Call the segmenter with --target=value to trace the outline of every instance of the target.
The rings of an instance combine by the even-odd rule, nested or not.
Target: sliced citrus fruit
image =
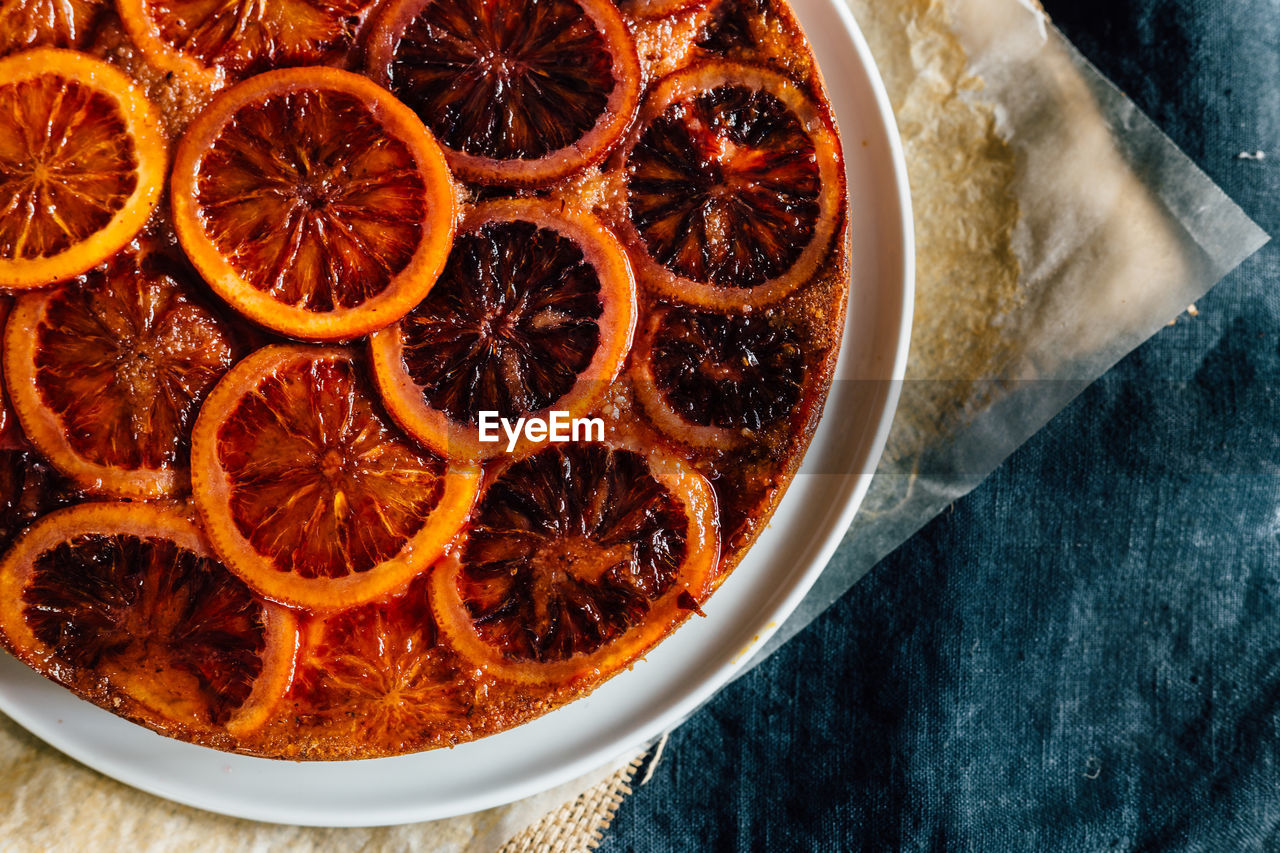
[[[192,449],[193,496],[215,549],[231,569],[263,595],[289,605],[328,612],[372,601],[404,586],[438,557],[465,521],[477,495],[480,473],[478,465],[450,462],[417,447],[383,418],[358,356],[346,349],[279,345],[260,349],[233,368],[207,398],[195,425]]]
[[[285,66],[322,65],[342,61],[354,46],[358,31],[375,0],[180,0],[117,0],[121,19],[131,39],[154,66],[166,71],[186,75],[212,85],[235,80]]]
[[[453,236],[456,197],[442,151],[414,113],[366,78],[333,68],[297,68],[265,73],[224,91],[193,124],[178,146],[172,182],[174,223],[183,248],[212,288],[234,308],[263,326],[296,338],[327,341],[356,338],[396,321],[427,294],[444,264]]]
[[[487,0],[394,0],[377,18],[370,33],[368,59],[370,73],[417,112],[445,146],[451,167],[466,180],[487,184],[544,185],[603,159],[631,121],[639,98],[640,72],[635,46],[619,12],[610,0],[515,0],[503,4]]]
[[[180,494],[188,489],[187,459],[191,425],[205,395],[233,363],[233,348],[226,324],[200,301],[197,276],[184,262],[148,244],[144,248],[134,244],[88,274],[53,291],[26,294],[16,302],[4,339],[4,368],[17,414],[27,436],[51,463],[87,491],[143,499]]]
[[[475,702],[475,688],[460,677],[455,658],[439,646],[435,620],[429,604],[426,576],[421,576],[400,596],[313,620],[308,627],[292,696],[295,712],[310,723],[343,731],[348,742],[375,749],[380,754],[404,753],[434,731],[452,729],[455,737],[463,735],[456,724],[467,717]]]
[[[0,371],[0,450],[16,448],[22,446],[22,439],[16,416],[12,410],[2,371]],[[2,334],[12,307],[13,299],[7,296],[0,296],[0,334]]]
[[[0,553],[4,550],[24,528],[46,513],[82,499],[73,486],[36,453],[26,446],[6,446],[0,449]]]
[[[654,312],[635,348],[629,373],[637,396],[652,421],[669,437],[690,445],[727,449],[792,414],[800,398],[805,376],[805,361],[795,334],[778,320],[758,314],[737,315],[680,308]]]
[[[87,45],[95,30],[101,14],[110,5],[109,0],[0,0],[0,56],[39,46],[80,49]]]
[[[701,603],[709,592],[718,557],[717,508],[710,484],[682,459],[658,450],[623,444],[581,443],[550,446],[523,460],[511,463],[485,490],[463,546],[438,564],[431,575],[432,597],[440,628],[461,655],[500,678],[522,682],[562,685],[609,674],[634,662]]]
[[[760,55],[762,42],[768,40],[766,9],[767,0],[718,0],[712,7],[710,16],[697,43],[700,48],[720,57],[731,57],[746,53]]]
[[[91,699],[162,729],[225,730],[240,736],[262,725],[291,684],[298,641],[296,622],[288,610],[261,601],[214,558],[197,526],[173,508],[156,504],[92,503],[55,511],[28,529],[0,563],[0,627],[12,651],[29,666]]]
[[[501,418],[533,417],[547,419],[551,409],[577,418],[596,404],[616,377],[630,347],[636,314],[635,286],[623,248],[600,222],[588,214],[563,211],[558,203],[533,199],[492,201],[479,206],[465,219],[443,274],[427,298],[398,323],[371,336],[374,378],[391,415],[418,440],[446,455],[482,459],[506,451],[507,440],[481,442],[477,425],[481,411],[495,412]],[[522,440],[521,453],[532,445]]]
[[[762,67],[726,62],[708,62],[668,76],[655,87],[642,109],[637,131],[624,152],[627,214],[620,226],[641,280],[670,298],[718,309],[734,309],[777,301],[811,278],[826,257],[842,219],[844,180],[835,128],[829,114],[786,77]]]
[[[51,48],[39,48],[0,60],[0,129],[0,287],[17,289],[48,285],[88,271],[133,239],[146,223],[161,193],[167,161],[167,146],[155,112],[136,85],[114,67],[81,53]]]

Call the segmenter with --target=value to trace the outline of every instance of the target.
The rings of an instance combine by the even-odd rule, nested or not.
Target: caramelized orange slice
[[[370,74],[416,111],[446,147],[451,167],[464,179],[485,184],[544,185],[602,160],[633,118],[640,92],[640,69],[635,47],[625,23],[611,0],[393,0],[376,19],[369,39],[368,60]]]
[[[2,370],[0,373],[0,450],[16,448],[23,444],[22,436],[17,424],[16,416],[12,411]],[[0,296],[0,335],[2,335],[12,308],[13,298],[8,296]]]
[[[132,41],[155,67],[214,85],[234,81],[268,70],[290,66],[327,64],[341,61],[352,48],[363,20],[375,0],[117,0],[121,19]]]
[[[96,503],[55,511],[27,530],[0,563],[0,629],[12,652],[34,669],[91,700],[161,730],[222,731],[245,735],[265,722],[291,684],[298,641],[295,618],[287,610],[260,600],[212,556],[198,528],[173,508],[151,504]]]
[[[80,49],[86,46],[94,33],[102,12],[110,6],[108,0],[0,0],[0,56],[39,46]]]
[[[348,349],[271,345],[238,363],[209,395],[195,424],[192,451],[193,496],[215,549],[231,569],[263,595],[289,605],[324,611],[338,610],[377,599],[400,588],[432,564],[461,527],[474,503],[480,476],[479,466],[447,461],[412,444],[381,416],[362,362]]]
[[[6,392],[3,371],[0,371],[0,553],[4,550],[26,526],[44,514],[81,498],[74,485],[49,465],[41,455],[33,450],[23,433]],[[0,328],[7,321],[13,301],[11,297],[0,297]]]
[[[431,575],[432,597],[440,628],[460,654],[496,677],[521,682],[566,685],[583,678],[606,676],[634,662],[699,606],[710,591],[718,557],[718,526],[715,496],[709,483],[683,460],[664,452],[621,444],[555,444],[504,469],[485,490],[463,548],[439,563]]]
[[[302,68],[264,73],[227,90],[191,125],[178,148],[172,182],[173,221],[184,250],[213,289],[235,309],[265,327],[298,338],[323,341],[354,339],[395,322],[427,294],[444,264],[454,234],[455,202],[452,182],[440,148],[412,112],[367,78],[330,68]]]
[[[655,86],[642,109],[638,126],[623,153],[626,188],[626,216],[621,226],[640,280],[670,298],[722,310],[764,305],[779,300],[813,277],[825,258],[842,223],[844,176],[836,131],[829,114],[786,77],[762,67],[726,62],[710,62],[670,75]]]
[[[0,61],[0,133],[0,287],[16,289],[36,287],[71,278],[96,266],[134,238],[148,219],[161,193],[167,162],[167,148],[156,114],[137,86],[118,70],[92,57],[66,50],[39,48]]]
[[[45,513],[81,500],[83,496],[38,454],[23,444],[0,447],[0,552],[7,548],[25,528]]]
[[[185,263],[149,246],[129,246],[104,265],[54,291],[27,294],[18,300],[4,338],[4,369],[18,416],[29,439],[55,466],[87,491],[143,499],[180,494],[188,489],[187,459],[191,426],[203,398],[233,362],[233,350],[227,326],[204,305],[197,294],[198,278]]]
[[[305,639],[292,695],[295,714],[309,724],[340,732],[345,743],[385,754],[397,754],[417,746],[434,731],[448,731],[451,738],[466,738],[466,729],[458,727],[476,703],[475,689],[459,673],[456,657],[441,647],[428,595],[426,575],[414,580],[405,593],[382,601],[312,620],[304,633]]]
[[[636,346],[629,371],[636,394],[652,422],[669,437],[688,445],[730,449],[793,414],[800,399],[805,376],[805,361],[795,334],[776,319],[761,314],[727,315],[679,307],[654,312]]]
[[[606,228],[588,214],[563,211],[558,203],[531,199],[494,201],[478,206],[464,222],[445,270],[430,294],[399,323],[372,336],[371,349],[375,381],[391,415],[419,441],[450,457],[485,458],[506,451],[507,441],[480,442],[477,418],[486,410],[504,418],[533,417],[546,419],[552,409],[577,418],[597,404],[619,371],[631,343],[636,311],[635,287],[623,248]],[[519,453],[534,446],[522,440]]]

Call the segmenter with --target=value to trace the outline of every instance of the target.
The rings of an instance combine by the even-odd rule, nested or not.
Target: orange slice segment
[[[6,390],[6,383],[2,371],[0,371],[0,449],[10,449],[22,446],[24,442],[9,400],[9,396]],[[6,296],[0,296],[0,335],[2,335],[12,308],[13,298]]]
[[[591,215],[561,210],[561,204],[538,200],[501,200],[480,205],[466,218],[442,276],[427,298],[395,325],[371,336],[374,378],[391,415],[416,439],[450,457],[487,458],[506,451],[507,440],[481,442],[477,423],[481,412],[493,412],[502,418],[532,417],[546,419],[554,409],[569,418],[581,416],[598,403],[620,370],[631,344],[636,312],[635,286],[624,251],[612,234]],[[522,440],[516,453],[538,445]]]
[[[27,294],[16,302],[4,339],[4,368],[13,402],[27,437],[55,466],[87,491],[144,499],[180,494],[188,489],[187,457],[191,426],[203,398],[233,362],[233,348],[227,326],[203,304],[197,292],[198,278],[183,262],[149,245],[129,247],[89,274],[54,291]]]
[[[0,60],[0,114],[8,117],[0,126],[0,287],[16,289],[42,286],[76,276],[94,267],[133,239],[146,223],[160,195],[167,165],[167,146],[155,112],[135,84],[114,67],[83,54],[51,48],[40,48]]]
[[[330,612],[377,599],[406,585],[437,558],[466,520],[478,490],[480,471],[475,464],[451,463],[412,444],[381,416],[361,362],[349,349],[274,346],[261,349],[234,367],[209,396],[196,421],[192,450],[193,495],[215,550],[246,583],[268,597],[289,605]]]
[[[395,322],[427,294],[444,264],[453,238],[455,205],[453,185],[441,151],[415,114],[367,78],[328,67],[268,72],[225,90],[191,126],[178,147],[172,181],[173,220],[183,248],[212,288],[236,310],[265,327],[301,339],[327,341],[356,338]]]
[[[791,415],[800,400],[805,376],[805,360],[796,335],[776,318],[755,314],[739,315],[693,310],[682,306],[654,312],[636,345],[629,372],[636,394],[649,418],[666,436],[690,446],[730,449]]]
[[[510,464],[485,490],[464,545],[432,570],[432,598],[440,628],[461,655],[500,679],[563,686],[581,679],[606,676],[634,662],[691,613],[710,592],[718,556],[718,523],[715,496],[709,483],[682,459],[664,452],[625,445],[592,443],[549,446],[527,459]]]
[[[108,0],[0,0],[0,56],[35,47],[82,48],[86,46],[94,33],[102,12],[110,6]]]
[[[26,531],[0,564],[0,629],[11,651],[34,669],[91,700],[162,730],[225,731],[237,736],[247,734],[265,722],[291,684],[298,641],[296,622],[288,610],[261,601],[213,557],[197,527],[173,508],[150,504],[96,503],[55,511]]]
[[[476,704],[475,687],[460,676],[456,657],[441,647],[428,596],[427,575],[414,580],[405,593],[382,601],[312,620],[307,628],[299,668],[292,693],[293,713],[306,723],[339,735],[345,744],[376,750],[378,754],[396,754],[416,746],[436,732],[448,732],[451,738],[465,737],[466,730],[458,726]]]
[[[46,513],[82,499],[73,487],[37,453],[25,446],[0,447],[0,552],[7,548],[26,527]]]
[[[395,0],[377,17],[369,38],[368,63],[370,74],[416,111],[445,145],[451,167],[464,178],[481,184],[545,185],[603,159],[633,118],[640,92],[640,69],[635,46],[625,23],[611,0],[514,0],[498,4],[487,0]]]
[[[821,265],[841,224],[845,184],[837,134],[830,115],[789,79],[764,67],[714,61],[674,73],[656,85],[646,101],[636,129],[623,152],[626,188],[625,218],[620,226],[640,279],[666,297],[720,310],[735,310],[777,302],[811,278]]]
[[[132,41],[155,67],[215,85],[285,66],[318,65],[341,61],[354,46],[356,36],[374,0],[175,0],[117,0],[121,19]]]

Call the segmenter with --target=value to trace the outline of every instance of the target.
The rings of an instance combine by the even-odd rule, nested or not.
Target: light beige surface
[[[599,844],[626,796],[632,793],[630,784],[644,759],[638,758],[617,769],[614,774],[554,811],[549,812],[502,847],[499,853],[573,853],[596,848]]]
[[[849,0],[875,57],[897,118],[908,166],[917,241],[916,297],[908,372],[906,382],[886,454],[891,460],[910,457],[939,435],[951,430],[986,404],[981,378],[1001,375],[1021,350],[1019,339],[1002,330],[1021,304],[1020,265],[1011,245],[1020,210],[1014,188],[1017,172],[1014,152],[997,131],[994,107],[976,95],[984,84],[972,74],[966,54],[951,26],[952,1],[941,0]]]
[[[621,762],[519,803],[455,819],[394,827],[351,829],[305,828],[264,824],[225,817],[168,802],[117,783],[59,754],[0,715],[0,849],[6,853],[80,853],[87,850],[186,853],[209,851],[316,853],[323,851],[399,851],[489,853],[512,841],[509,853],[539,850],[584,850],[614,813],[635,770],[637,758]],[[530,837],[545,846],[527,846]],[[537,824],[548,815],[556,816],[549,823]]]

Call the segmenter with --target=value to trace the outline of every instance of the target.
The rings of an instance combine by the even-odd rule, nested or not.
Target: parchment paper
[[[749,665],[755,665],[821,613],[876,563],[952,502],[973,488],[1091,382],[1176,316],[1267,241],[1267,236],[1060,34],[1031,0],[849,0],[885,79],[906,149],[918,241],[917,299],[907,378],[889,444],[865,502],[841,547],[807,598]]]

